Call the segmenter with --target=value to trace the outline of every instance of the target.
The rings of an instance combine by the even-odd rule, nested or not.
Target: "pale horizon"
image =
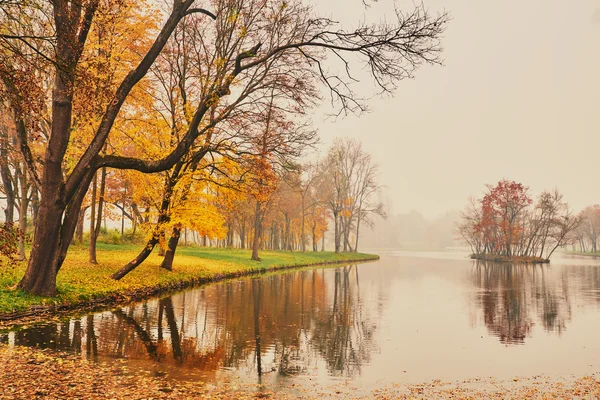
[[[443,66],[424,66],[416,72],[415,79],[401,81],[393,98],[374,98],[369,103],[371,111],[358,117],[352,115],[334,120],[323,120],[321,115],[313,117],[322,139],[320,148],[323,153],[335,137],[349,136],[360,140],[380,167],[382,183],[393,200],[395,215],[416,210],[431,220],[451,210],[462,210],[470,196],[481,197],[486,184],[494,184],[502,179],[516,180],[529,187],[534,198],[543,190],[558,188],[575,212],[600,201],[600,189],[590,183],[596,168],[596,150],[600,145],[600,138],[597,134],[600,113],[596,111],[600,93],[600,55],[591,49],[600,49],[600,3],[588,0],[576,4],[554,1],[475,3],[464,0],[431,0],[423,3],[431,13],[449,11],[452,19],[444,35]],[[390,10],[387,2],[375,3],[365,10],[361,1],[318,3],[316,9],[334,17],[348,28],[361,21],[381,21]],[[365,95],[372,95],[374,87],[364,78],[360,85]],[[412,2],[398,1],[396,7],[410,11]]]

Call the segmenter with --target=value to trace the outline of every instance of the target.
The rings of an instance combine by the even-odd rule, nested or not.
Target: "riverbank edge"
[[[482,254],[471,254],[470,258],[475,260],[495,262],[503,263],[522,264],[549,264],[551,260],[538,257],[510,257],[498,255]]]
[[[242,277],[254,276],[276,271],[341,264],[356,264],[377,261],[381,257],[369,254],[367,258],[323,261],[321,262],[271,266],[262,268],[254,268],[224,273],[216,273],[210,276],[196,277],[167,283],[110,293],[96,297],[90,300],[52,305],[41,305],[31,306],[27,310],[8,313],[0,313],[0,331],[14,328],[44,319],[54,319],[69,314],[93,312],[113,307],[122,306],[158,296],[174,293],[182,290],[204,285]]]
[[[568,252],[563,252],[562,254],[574,256],[582,256],[596,258],[600,258],[600,252],[574,252],[566,251]]]

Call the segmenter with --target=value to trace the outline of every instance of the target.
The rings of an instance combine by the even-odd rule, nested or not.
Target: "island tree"
[[[535,204],[530,196],[528,187],[514,181],[502,180],[495,186],[488,185],[486,193],[482,199],[470,199],[469,205],[461,214],[462,221],[458,224],[457,232],[472,249],[474,258],[486,258],[490,257],[494,259],[547,261],[557,248],[567,245],[574,240],[572,234],[581,226],[582,217],[573,213],[557,189],[542,192]]]

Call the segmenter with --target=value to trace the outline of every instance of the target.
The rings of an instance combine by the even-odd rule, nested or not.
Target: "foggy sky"
[[[448,10],[452,17],[444,38],[444,67],[425,66],[416,73],[416,79],[401,82],[394,98],[376,98],[369,103],[373,111],[359,118],[351,116],[333,121],[324,121],[320,114],[313,117],[322,139],[323,152],[335,137],[347,136],[359,138],[380,166],[382,183],[386,185],[396,213],[418,210],[431,219],[450,209],[463,209],[468,196],[481,196],[486,183],[494,183],[503,178],[519,181],[529,186],[534,197],[543,190],[558,187],[575,211],[600,201],[600,187],[597,183],[600,136],[600,2],[596,0],[534,0],[520,1],[426,0],[425,5],[431,12]],[[341,22],[347,29],[360,21],[379,21],[392,10],[390,0],[381,0],[366,10],[360,0],[332,1],[313,1],[319,11]],[[413,1],[396,1],[397,8],[411,10]],[[362,93],[373,93],[371,82],[361,81]]]

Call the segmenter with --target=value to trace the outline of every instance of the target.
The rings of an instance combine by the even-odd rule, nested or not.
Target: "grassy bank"
[[[477,260],[495,262],[503,263],[526,264],[545,264],[550,262],[550,260],[539,257],[527,256],[508,256],[489,254],[471,254],[470,258]]]
[[[0,321],[82,307],[123,302],[139,299],[167,291],[230,277],[282,268],[322,264],[372,260],[379,257],[373,255],[357,253],[305,252],[261,251],[261,262],[250,261],[250,250],[183,247],[178,250],[172,272],[159,269],[162,258],[155,252],[140,266],[120,281],[111,280],[110,275],[136,256],[140,249],[139,245],[117,245],[99,244],[98,253],[99,264],[93,265],[88,263],[87,247],[71,247],[65,263],[58,275],[57,286],[58,295],[54,298],[44,298],[28,295],[13,288],[23,275],[26,266],[24,262],[11,266],[4,262],[0,266]]]

